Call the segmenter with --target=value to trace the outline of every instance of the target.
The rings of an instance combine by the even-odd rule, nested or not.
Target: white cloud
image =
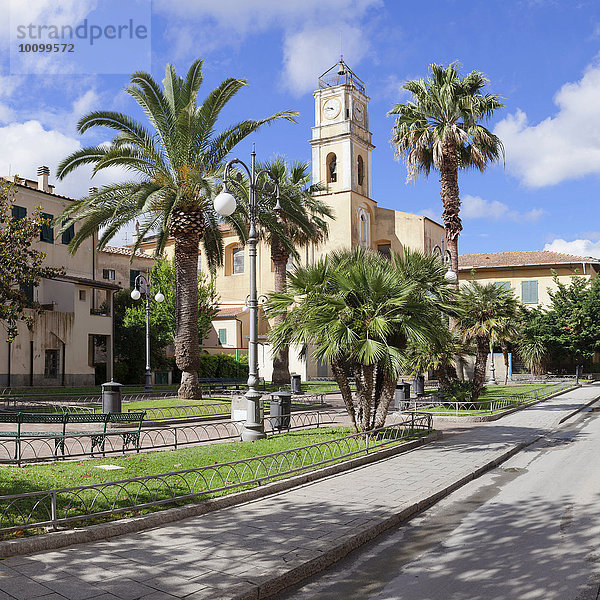
[[[425,208],[427,209],[420,210],[418,214],[429,218],[436,221],[440,219],[441,217],[439,211],[437,212],[430,208]]]
[[[8,149],[0,158],[0,175],[16,174],[25,178],[35,179],[38,166],[47,165],[51,171],[50,181],[56,184],[56,193],[77,198],[85,194],[91,186],[100,186],[106,183],[123,177],[121,172],[116,169],[102,173],[91,179],[91,169],[82,168],[77,170],[60,183],[55,181],[56,168],[62,159],[71,153],[81,148],[81,142],[54,129],[45,129],[39,121],[32,120],[21,123],[13,123],[4,127],[0,127],[0,147]]]
[[[284,71],[282,75],[284,86],[297,95],[315,89],[317,77],[334,64],[338,60],[340,48],[339,43],[339,35],[340,27],[334,28],[315,28],[310,26],[302,31],[287,35],[284,42],[283,55]],[[350,65],[357,65],[369,51],[369,43],[361,29],[343,25],[343,44],[344,60]]]
[[[555,96],[554,101],[558,108],[558,112],[537,124],[529,124],[526,113],[520,109],[497,124],[494,131],[504,143],[506,150],[506,160],[508,169],[526,185],[532,187],[542,187],[594,174],[600,176],[600,63],[597,62],[587,68],[582,78],[578,82],[564,84]]]
[[[201,2],[197,0],[154,0],[153,9],[170,17],[172,24],[165,33],[171,43],[176,58],[188,57],[191,47],[196,55],[217,49],[239,46],[247,36],[259,34],[269,29],[281,29],[283,33],[283,67],[282,80],[285,87],[297,94],[313,90],[318,76],[336,61],[340,53],[340,32],[342,36],[344,57],[351,66],[358,64],[370,50],[368,36],[364,33],[373,9],[383,6],[383,0],[264,0],[229,0],[225,2]]]
[[[550,243],[545,244],[544,250],[570,254],[580,256],[600,258],[600,241],[592,241],[588,239],[579,239],[571,241],[567,241],[561,238],[557,238]]]
[[[533,209],[527,212],[521,212],[511,209],[505,204],[496,200],[489,201],[478,196],[465,195],[461,201],[461,210],[460,214],[462,218],[467,219],[509,220],[516,221],[535,221],[541,217],[545,212],[541,209]]]

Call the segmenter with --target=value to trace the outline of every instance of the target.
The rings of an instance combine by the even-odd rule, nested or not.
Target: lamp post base
[[[247,402],[247,408],[246,421],[241,436],[242,441],[253,441],[266,438],[266,433],[264,432],[263,413],[261,400],[262,394],[251,388],[245,395]]]
[[[150,391],[153,389],[152,382],[152,376],[151,371],[146,371],[145,376],[145,391]]]

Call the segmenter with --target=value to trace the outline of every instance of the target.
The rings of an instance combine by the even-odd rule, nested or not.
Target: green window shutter
[[[103,269],[102,274],[103,279],[109,279],[109,270],[107,269]]]
[[[33,293],[34,288],[33,284],[20,284],[20,288],[22,292],[26,295],[27,303],[30,307],[33,303],[34,299],[34,291]]]
[[[531,304],[538,303],[538,283],[537,279],[532,281],[521,281],[522,302],[526,304]]]
[[[227,330],[225,329],[220,329],[218,330],[218,334],[219,344],[222,345],[227,344]]]
[[[46,213],[42,213],[41,217],[49,223],[42,225],[40,236],[40,240],[44,242],[50,243],[54,243],[54,230],[51,224],[48,224],[54,219],[53,215]]]
[[[12,218],[18,221],[26,217],[27,213],[27,209],[23,207],[15,205],[13,205],[12,208]]]
[[[66,245],[70,243],[74,236],[74,224],[71,224],[62,234],[61,238],[62,244]],[[63,225],[65,225],[67,221],[63,221]]]
[[[132,290],[135,286],[135,282],[136,278],[140,275],[140,270],[130,269],[130,287]]]

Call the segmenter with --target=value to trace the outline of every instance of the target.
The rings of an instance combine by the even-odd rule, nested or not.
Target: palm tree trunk
[[[458,237],[462,229],[461,221],[459,216],[460,206],[460,202],[458,180],[458,159],[454,143],[450,141],[443,142],[442,151],[443,158],[440,170],[441,198],[444,208],[443,216],[446,238],[446,247],[450,251],[451,267],[454,272],[458,275]]]
[[[508,346],[506,342],[502,341],[500,345],[502,350],[504,360],[505,370],[505,379],[504,384],[507,385],[509,372],[509,359]]]
[[[200,352],[198,338],[198,283],[197,274],[199,234],[192,231],[175,235],[174,261],[176,284],[176,293],[179,299],[176,305],[175,354],[176,364],[182,372],[181,384],[178,391],[179,398],[188,399],[202,399],[202,393],[198,378],[198,371],[200,364]]]
[[[277,237],[274,235],[271,244],[271,255],[274,265],[274,288],[275,292],[285,292],[287,288],[286,282],[287,272],[287,263],[289,259],[289,253]],[[289,359],[289,346],[283,346],[273,358],[273,362],[272,383],[278,385],[286,385],[290,383]],[[273,325],[276,326],[285,321],[285,314],[281,314],[273,319]]]
[[[389,407],[395,395],[397,379],[385,377],[384,380],[381,398],[378,405],[374,426],[376,429],[384,426],[386,420]]]
[[[346,409],[351,420],[354,431],[357,433],[358,429],[352,391],[344,368],[343,361],[339,360],[332,360],[331,363],[332,371],[335,379],[340,389],[342,397],[344,401]]]
[[[489,351],[489,340],[481,336],[478,336],[476,342],[476,358],[473,377],[472,402],[477,402],[483,388],[488,355]]]
[[[360,431],[369,431],[371,423],[371,415],[373,407],[373,401],[374,381],[375,369],[374,365],[358,365],[355,371],[355,377],[357,389],[357,394],[359,406]]]

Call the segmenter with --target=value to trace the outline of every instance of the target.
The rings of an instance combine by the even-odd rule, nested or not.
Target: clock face
[[[356,101],[353,105],[353,114],[356,121],[362,123],[364,120],[364,107],[361,103]]]
[[[325,118],[330,120],[336,118],[340,112],[341,108],[341,102],[336,98],[330,98],[324,102],[323,107],[323,114]]]

